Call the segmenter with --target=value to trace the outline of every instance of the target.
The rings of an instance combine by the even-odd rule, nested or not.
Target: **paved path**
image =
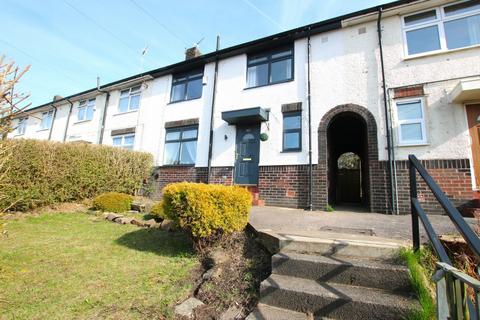
[[[296,234],[314,233],[320,231],[327,231],[343,233],[373,235],[378,237],[396,239],[406,241],[411,240],[411,219],[410,215],[388,215],[373,213],[342,211],[327,212],[319,211],[313,211],[311,212],[299,209],[293,209],[274,207],[253,207],[251,213],[250,222],[256,230],[267,229],[277,232]],[[430,220],[437,234],[448,234],[457,233],[453,224],[447,216],[433,215],[429,215]],[[477,224],[476,219],[466,218],[472,227]],[[421,224],[422,237],[422,241],[426,242],[426,237]]]

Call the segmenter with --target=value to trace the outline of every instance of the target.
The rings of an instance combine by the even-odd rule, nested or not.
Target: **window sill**
[[[138,109],[134,110],[132,110],[124,112],[118,112],[112,115],[115,116],[116,116],[128,114],[138,112]]]
[[[73,123],[74,125],[78,124],[82,124],[83,123],[92,121],[92,119],[86,119],[88,120],[83,120],[77,121]]]
[[[242,90],[248,90],[253,89],[266,87],[275,85],[280,84],[282,84],[292,82],[296,79],[293,78],[292,79],[284,80],[279,82],[271,83],[263,85],[256,86],[250,87],[246,87]]]
[[[195,164],[180,164],[176,165],[172,164],[165,164],[160,167],[162,167],[166,168],[171,167],[195,167]]]
[[[196,100],[198,100],[202,98],[202,96],[199,96],[201,97],[188,99],[182,100],[172,101],[168,103],[167,104],[167,105],[176,104],[180,103],[185,102]]]
[[[26,134],[23,133],[21,134],[14,134],[13,136],[14,138],[23,136]]]
[[[294,149],[290,150],[283,150],[279,153],[297,153],[302,152],[302,149]]]
[[[419,147],[428,146],[431,144],[427,142],[422,142],[424,143],[419,143],[405,144],[407,143],[397,144],[396,146],[401,148],[404,147]]]
[[[50,129],[51,128],[47,128],[45,129],[40,129],[36,131],[38,132],[49,131]]]
[[[473,49],[477,49],[480,48],[480,44],[479,44],[471,46],[447,50],[440,50],[429,52],[422,53],[408,56],[405,56],[403,60],[408,61],[426,57],[441,55],[458,52],[461,51],[465,51]]]

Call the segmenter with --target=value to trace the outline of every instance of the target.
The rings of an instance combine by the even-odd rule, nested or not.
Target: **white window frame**
[[[428,140],[426,126],[426,114],[425,101],[424,97],[408,97],[410,98],[398,99],[395,100],[395,117],[397,122],[397,126],[398,146],[407,146],[424,145],[428,143]],[[420,102],[422,115],[422,118],[403,120],[399,120],[398,113],[398,104],[405,104],[413,102]],[[414,141],[410,140],[405,141],[403,140],[401,126],[404,124],[417,124],[419,123],[421,124],[422,136],[423,139]]]
[[[48,111],[42,112],[42,116],[40,124],[40,131],[45,130],[50,130],[53,124],[53,116],[54,110],[50,110]],[[51,117],[50,124],[48,127],[44,125],[45,116],[47,116]]]
[[[112,146],[129,150],[133,150],[134,149],[135,141],[135,133],[128,133],[130,134],[125,134],[112,136]],[[133,137],[133,141],[131,145],[130,144],[128,145],[125,144],[125,139],[129,137]],[[115,138],[121,138],[121,144],[119,145],[114,145],[113,142]]]
[[[88,99],[80,101],[78,106],[77,109],[77,122],[82,122],[89,121],[93,120],[93,113],[95,112],[96,108],[96,99],[94,98],[90,99]],[[91,119],[87,118],[88,112],[87,113],[88,108],[92,108],[92,117]],[[81,109],[85,109],[84,116],[84,117],[82,120],[80,117],[80,113]]]
[[[464,0],[451,3],[438,7],[430,8],[405,15],[401,17],[402,29],[404,45],[404,55],[408,58],[433,54],[457,50],[480,46],[480,44],[476,44],[469,46],[451,49],[448,49],[445,32],[444,23],[450,21],[480,14],[480,9],[474,10],[470,12],[455,15],[448,17],[445,14],[444,8],[447,7],[469,1],[470,0]],[[423,52],[415,54],[408,54],[407,32],[432,26],[437,25],[438,31],[439,33],[440,49],[436,50]],[[432,11],[435,10],[437,18],[434,20],[417,24],[413,26],[405,26],[405,18],[425,12]]]
[[[16,135],[24,135],[26,132],[27,127],[27,123],[28,117],[22,117],[18,119],[18,121],[16,131]]]
[[[117,110],[118,114],[120,114],[138,111],[140,109],[141,101],[142,85],[140,84],[131,87],[127,89],[120,90]],[[128,91],[128,106],[126,111],[121,111],[120,108],[120,101],[122,98],[122,92],[126,92],[124,91]],[[137,108],[132,108],[131,105],[131,100],[133,96],[137,96],[138,94],[139,98],[139,103]],[[138,90],[133,90],[133,89],[138,87]]]

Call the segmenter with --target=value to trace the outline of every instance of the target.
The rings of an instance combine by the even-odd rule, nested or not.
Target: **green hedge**
[[[168,185],[163,189],[163,203],[164,215],[189,234],[195,243],[197,251],[201,249],[223,235],[232,233],[244,229],[248,222],[252,199],[250,192],[244,188],[235,186],[211,185],[196,183],[181,182]]]
[[[23,211],[28,209],[60,202],[74,201],[93,197],[106,192],[118,192],[133,194],[142,186],[143,180],[147,179],[152,165],[152,158],[150,154],[130,151],[112,147],[78,143],[60,143],[36,140],[17,139],[4,141],[13,154],[7,159],[5,183],[1,187],[0,207]]]

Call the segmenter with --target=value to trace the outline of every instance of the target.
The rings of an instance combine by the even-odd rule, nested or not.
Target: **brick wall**
[[[471,179],[470,164],[468,159],[456,159],[454,160],[446,159],[440,160],[422,160],[420,161],[454,205],[458,207],[472,200],[474,195],[472,190]],[[396,161],[399,212],[402,214],[410,214],[409,180],[409,176],[408,161]],[[419,201],[427,213],[434,214],[444,214],[444,211],[438,203],[436,199],[421,177],[417,174],[417,189]],[[381,166],[386,175],[388,174],[386,162],[381,161]]]
[[[282,166],[259,166],[259,185],[260,199],[265,200],[265,204],[269,206],[276,206],[298,208],[306,208],[308,205],[308,196],[309,176],[308,165],[286,165]]]
[[[184,167],[180,166],[163,166],[161,167],[156,167],[152,175],[153,191],[153,197],[157,199],[161,197],[161,190],[167,185],[171,183],[187,181],[190,182],[206,182],[207,178],[207,168],[202,168],[187,166]]]

